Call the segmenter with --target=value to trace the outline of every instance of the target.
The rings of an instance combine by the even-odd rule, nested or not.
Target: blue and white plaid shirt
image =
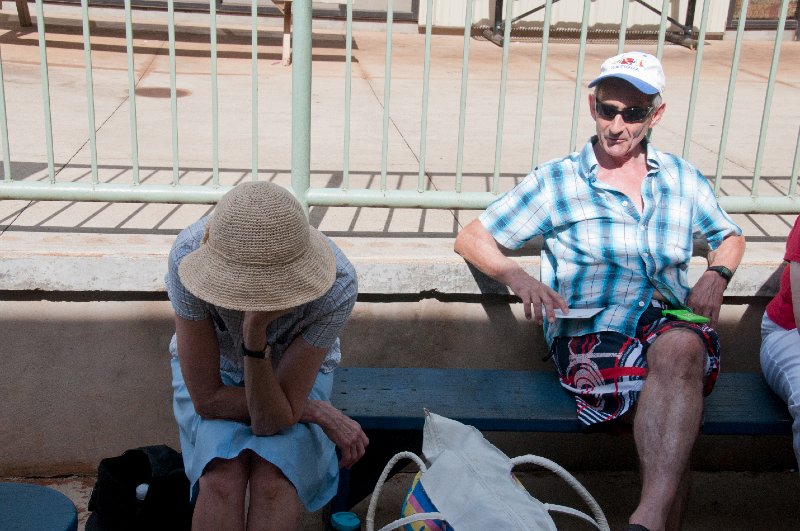
[[[321,371],[326,373],[336,369],[341,359],[339,336],[355,304],[358,290],[356,271],[345,255],[332,240],[327,240],[334,253],[336,265],[336,277],[331,288],[319,298],[295,308],[269,325],[266,331],[268,343],[272,346],[272,358],[278,361],[296,337],[301,337],[315,347],[328,349]],[[214,323],[220,351],[221,371],[229,373],[234,380],[243,380],[243,361],[241,348],[243,337],[242,328],[244,312],[214,306],[193,295],[182,283],[178,271],[180,263],[184,257],[200,246],[209,217],[205,216],[185,229],[178,236],[171,250],[165,281],[168,295],[175,313],[186,320],[201,320],[211,317]],[[176,338],[174,334],[170,344],[170,351],[173,356],[178,356]]]
[[[492,203],[480,217],[482,224],[501,246],[516,250],[536,235],[544,235],[540,280],[559,293],[571,308],[605,308],[592,319],[559,319],[552,325],[545,323],[547,343],[560,336],[569,337],[604,331],[616,331],[632,337],[640,315],[648,305],[656,288],[674,306],[684,305],[689,293],[687,274],[695,237],[704,236],[713,251],[730,234],[741,235],[741,230],[719,206],[712,188],[702,174],[686,161],[646,144],[649,171],[642,185],[643,211],[641,215],[627,196],[597,179],[598,165],[593,149],[594,136],[581,151],[538,167],[514,188]]]

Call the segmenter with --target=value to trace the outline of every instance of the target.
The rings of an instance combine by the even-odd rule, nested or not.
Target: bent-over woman
[[[181,231],[170,252],[166,286],[175,314],[176,332],[171,342],[175,418],[178,424],[185,468],[196,499],[192,529],[297,529],[303,509],[314,512],[328,502],[336,492],[339,466],[349,467],[363,455],[368,441],[360,426],[329,403],[334,372],[341,358],[338,336],[351,312],[357,296],[356,271],[338,247],[309,224],[301,206],[287,190],[267,182],[249,182],[236,186],[222,198],[213,213]],[[340,448],[341,458],[337,465],[336,447]],[[249,505],[244,505],[249,485]]]

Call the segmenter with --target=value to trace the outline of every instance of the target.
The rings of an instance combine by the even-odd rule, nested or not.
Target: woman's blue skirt
[[[321,508],[336,494],[338,482],[338,461],[334,445],[318,425],[299,423],[274,435],[265,437],[253,435],[249,425],[237,421],[203,419],[195,411],[182,375],[178,359],[173,357],[171,362],[173,377],[173,410],[180,429],[180,440],[185,470],[190,482],[193,498],[197,495],[199,479],[208,464],[215,458],[232,459],[248,448],[279,468],[294,486],[301,501],[310,513]],[[326,373],[319,372],[309,396],[312,400],[330,400],[334,372]],[[222,370],[221,375],[224,385],[243,385],[241,381],[235,381],[231,374]]]

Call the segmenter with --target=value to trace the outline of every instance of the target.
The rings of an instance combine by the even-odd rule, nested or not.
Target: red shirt
[[[790,268],[788,265],[782,272],[779,291],[767,306],[766,311],[768,316],[773,322],[788,330],[796,328],[795,318],[792,301],[792,295],[790,279]],[[798,216],[790,233],[787,240],[786,249],[784,260],[788,262],[800,262],[800,216]]]

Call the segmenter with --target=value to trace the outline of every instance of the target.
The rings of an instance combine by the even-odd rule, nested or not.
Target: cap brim
[[[587,87],[592,88],[605,79],[614,77],[621,79],[631,84],[639,91],[645,94],[650,95],[658,94],[660,92],[656,87],[645,82],[638,78],[620,73],[611,73],[609,74],[601,75],[589,83]]]
[[[179,266],[180,280],[191,293],[206,302],[227,309],[243,311],[273,311],[295,307],[321,297],[331,288],[336,276],[336,265],[334,253],[325,237],[316,228],[310,227],[310,244],[305,253],[290,263],[271,265],[231,264],[206,244],[186,256]]]

